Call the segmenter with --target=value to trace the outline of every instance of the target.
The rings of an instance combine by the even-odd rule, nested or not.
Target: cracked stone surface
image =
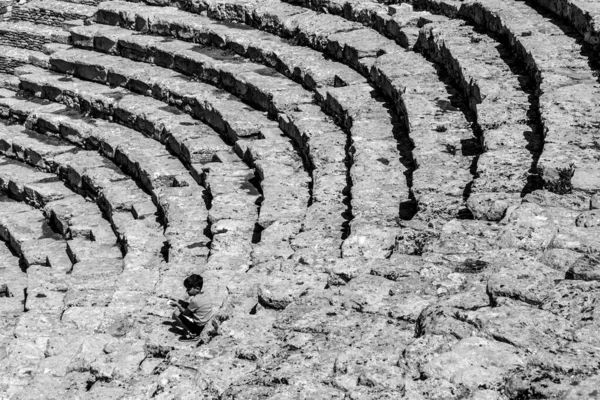
[[[598,33],[599,6],[592,1],[420,0],[395,6],[374,0],[189,0],[95,1],[30,0],[0,8],[0,333],[0,399],[219,399],[366,399],[456,400],[591,399],[600,397],[600,312],[600,147]],[[192,273],[202,274],[216,314],[195,342],[182,342],[172,325],[169,300],[186,299],[183,280]]]

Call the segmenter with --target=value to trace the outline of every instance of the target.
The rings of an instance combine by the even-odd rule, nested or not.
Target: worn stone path
[[[591,399],[600,383],[596,306],[599,297],[600,229],[596,103],[599,97],[595,2],[491,0],[425,0],[389,5],[371,0],[249,0],[31,1],[10,5],[0,24],[0,308],[0,399],[395,399],[450,400]],[[217,313],[197,343],[180,342],[166,300],[185,298],[182,281],[191,273],[202,273]]]

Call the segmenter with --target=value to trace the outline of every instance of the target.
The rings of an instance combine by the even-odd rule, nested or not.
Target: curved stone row
[[[48,68],[48,56],[45,54],[38,51],[18,48],[4,45],[0,45],[0,73],[5,74],[13,74],[16,68],[25,65],[30,64],[44,68]]]
[[[202,138],[205,134],[198,135],[197,123],[187,115],[154,100],[119,89],[108,89],[104,86],[93,83],[72,79],[62,82],[60,76],[46,73],[36,73],[21,76],[21,84],[34,92],[38,92],[37,88],[44,88],[43,96],[71,105],[75,102],[76,107],[100,117],[108,118],[110,117],[127,126],[132,126],[149,135],[172,144],[183,143],[188,139],[198,139],[187,144],[192,148],[185,147],[188,155],[196,161],[207,156],[212,157],[213,153],[230,148],[217,136],[208,137],[208,143],[203,143]],[[206,256],[205,246],[209,241],[204,232],[208,215],[202,189],[194,181],[194,186],[174,187],[164,187],[158,202],[168,204],[165,214],[166,222],[170,225],[166,233],[169,238],[170,246],[175,261],[177,253],[195,254],[201,258]],[[195,199],[193,207],[185,206],[185,202]],[[156,110],[152,113],[146,113],[142,110],[146,107]],[[72,87],[79,87],[78,91],[72,91]],[[184,150],[179,154],[187,154]],[[74,94],[74,97],[66,97]],[[195,244],[192,248],[189,244]]]
[[[470,107],[477,117],[477,124],[481,132],[484,152],[478,159],[476,175],[468,202],[469,207],[476,217],[491,220],[498,220],[502,218],[507,207],[518,202],[521,193],[536,189],[534,177],[530,172],[542,149],[543,138],[537,134],[536,119],[528,114],[534,105],[530,102],[531,90],[527,88],[527,77],[511,70],[518,68],[508,51],[490,37],[476,32],[462,21],[451,20],[426,25],[421,29],[418,44],[419,49],[446,68],[469,101]]]
[[[404,116],[409,135],[415,146],[413,153],[417,168],[412,177],[412,191],[424,220],[441,218],[445,220],[456,215],[462,207],[464,193],[472,178],[470,168],[474,155],[478,153],[475,137],[465,116],[454,99],[456,93],[441,81],[435,68],[419,55],[408,52],[376,32],[357,23],[343,20],[336,16],[317,13],[280,2],[255,2],[242,5],[222,1],[202,3],[198,6],[191,6],[192,11],[206,10],[211,18],[244,22],[259,29],[272,32],[283,37],[292,37],[300,44],[320,51],[348,64],[362,74],[371,78],[375,84],[393,103],[398,113]],[[435,167],[442,166],[447,175],[433,174]],[[455,133],[451,138],[446,132]],[[447,94],[442,99],[439,94]]]
[[[209,82],[219,83],[229,91],[240,96],[257,107],[268,110],[278,118],[280,128],[297,143],[312,174],[312,203],[308,210],[304,223],[292,246],[297,251],[314,251],[317,245],[322,251],[335,255],[335,249],[339,248],[346,207],[343,203],[343,193],[347,184],[344,148],[347,136],[337,127],[316,107],[311,105],[313,95],[274,72],[265,71],[263,66],[241,60],[229,54],[216,50],[204,49],[196,45],[175,41],[166,43],[158,38],[136,35],[126,29],[98,26],[77,28],[73,30],[75,45],[90,47],[138,60],[153,61],[159,65],[175,69],[189,75],[195,75]],[[312,61],[314,57],[301,59],[302,53],[289,51],[285,43],[278,41],[266,46],[271,50],[273,45],[277,46],[274,50],[288,62],[302,63],[296,68],[304,77],[304,83],[312,82],[312,78],[307,80],[311,73],[319,68],[318,60]],[[110,4],[112,10],[116,7],[129,7],[144,13],[148,11],[131,5],[118,3]],[[160,13],[161,18],[169,18],[169,14]],[[281,101],[284,93],[290,100]],[[314,68],[307,69],[301,64],[306,64]],[[111,14],[107,11],[104,15],[107,19]],[[285,74],[285,68],[277,68]],[[290,89],[294,91],[295,95],[289,94]]]
[[[265,199],[261,205],[259,223],[264,229],[277,220],[302,222],[308,200],[308,184],[302,172],[302,163],[295,157],[293,147],[284,140],[278,140],[275,125],[267,121],[260,113],[249,109],[240,102],[229,95],[208,85],[190,81],[169,70],[133,61],[119,61],[115,58],[81,50],[53,54],[53,66],[63,72],[74,72],[76,76],[100,82],[109,81],[142,93],[148,93],[143,87],[153,87],[153,97],[177,104],[182,108],[223,130],[232,136],[231,140],[236,141],[241,135],[233,129],[248,129],[243,125],[251,121],[260,130],[265,141],[280,148],[279,154],[261,152],[262,140],[238,141],[237,145],[242,155],[247,154],[252,164],[259,166],[261,185]],[[182,87],[186,83],[186,93],[196,93],[193,97],[181,94],[172,88]],[[280,165],[289,165],[290,170],[284,171]],[[277,202],[278,197],[286,200],[289,204]],[[209,110],[216,118],[205,114]],[[84,58],[88,65],[82,65]],[[145,71],[140,74],[133,71]]]
[[[181,40],[228,49],[253,61],[263,63],[310,89],[314,89],[323,86],[342,86],[365,81],[362,77],[348,67],[327,59],[320,53],[311,49],[291,46],[288,42],[273,35],[255,30],[244,29],[240,26],[223,24],[200,15],[194,15],[172,7],[156,7],[121,1],[110,1],[99,4],[95,19],[98,24],[116,25],[145,32],[149,32],[163,36],[174,36]],[[77,27],[72,30],[73,38],[76,42],[82,39],[78,36],[82,29],[85,42],[89,33],[89,29]],[[100,35],[107,35],[98,39],[98,43],[106,42],[110,46],[110,31],[101,30]],[[129,51],[134,54],[133,48]]]
[[[576,38],[568,34],[568,27],[553,22],[522,2],[500,2],[491,0],[454,4],[450,11],[451,15],[457,15],[507,40],[514,52],[524,60],[540,92],[539,103],[540,115],[545,137],[544,150],[538,161],[538,169],[548,189],[564,194],[574,190],[574,195],[584,197],[598,190],[598,164],[594,157],[595,150],[588,137],[584,139],[579,133],[582,128],[589,131],[594,129],[594,111],[599,100],[597,79],[589,65],[590,59],[582,53],[582,49]],[[424,2],[420,6],[434,11],[437,3]],[[574,199],[575,203],[583,200]],[[546,44],[553,43],[553,47]]]
[[[58,140],[34,133],[18,125],[1,127],[0,138],[3,153],[61,176],[79,193],[96,198],[99,206],[108,217],[119,239],[125,255],[131,250],[138,251],[154,250],[159,252],[165,239],[158,224],[151,219],[155,211],[151,209],[149,216],[141,211],[150,208],[143,205],[149,201],[146,196],[131,180],[124,180],[122,175],[112,163],[108,163],[94,152],[77,151],[75,147],[67,145]],[[115,244],[114,236],[104,231],[100,229],[91,229],[87,234],[89,240],[110,246]],[[70,237],[81,235],[86,238],[86,231],[79,232],[75,229],[69,229]],[[135,206],[139,219],[134,219],[132,212]],[[104,220],[96,218],[100,223]],[[72,205],[77,209],[77,204]]]
[[[344,222],[342,218],[345,208],[342,202],[346,180],[343,150],[345,135],[320,112],[309,106],[312,100],[306,91],[277,76],[268,76],[261,65],[245,62],[218,51],[202,50],[191,44],[187,46],[182,42],[168,42],[136,35],[126,30],[93,27],[92,29],[78,28],[76,43],[84,43],[83,37],[90,37],[86,41],[106,51],[176,69],[189,75],[195,75],[204,80],[218,84],[257,107],[267,110],[278,118],[280,127],[299,144],[313,172],[313,196],[317,199],[308,210],[302,233],[313,238],[313,243],[319,242],[322,249],[339,247],[340,228]],[[397,160],[393,125],[382,121],[390,119],[388,111],[375,101],[368,86],[351,85],[352,91],[361,90],[364,94],[360,101],[363,109],[359,115],[353,111],[355,123],[349,117],[345,119],[353,141],[353,152],[357,152],[353,162],[361,161],[355,168],[373,164],[373,157],[386,162],[380,173],[387,182],[375,182],[373,174],[365,175],[350,172],[354,190],[350,189],[352,194],[352,209],[355,216],[371,221],[370,228],[363,221],[363,227],[359,227],[358,221],[351,223],[353,238],[369,237],[384,255],[393,244],[394,234],[381,228],[395,226],[400,200],[409,197],[403,174],[405,169]],[[335,116],[342,116],[346,110],[339,109],[358,99],[345,96],[341,90],[328,91],[325,102],[336,103],[331,107]],[[64,65],[78,64],[86,53],[78,54],[59,54],[53,55],[53,62],[64,71]],[[310,136],[302,134],[303,121],[315,120],[313,130],[320,127],[324,132],[317,131]],[[334,231],[317,239],[314,235],[329,228]],[[366,133],[375,130],[382,132],[376,138]],[[400,180],[396,185],[389,181],[391,175]],[[346,100],[347,104],[339,105],[336,99]],[[101,42],[105,36],[110,36],[110,41]],[[283,94],[289,99],[284,102],[280,100]],[[372,141],[370,149],[364,140]],[[385,147],[383,140],[390,142],[390,146]],[[322,224],[326,229],[317,229],[318,224]],[[374,124],[373,119],[381,120],[380,124]],[[313,252],[315,245],[308,242]],[[129,48],[135,48],[136,52],[129,52]]]
[[[41,108],[37,102],[20,99],[11,99],[9,111],[13,119],[26,119],[27,126],[45,134],[57,135],[70,142],[86,148],[96,150],[119,165],[125,171],[136,179],[151,195],[156,206],[147,203],[135,203],[131,210],[137,218],[148,218],[147,212],[155,213],[157,207],[166,219],[167,233],[171,247],[168,257],[175,261],[196,252],[202,257],[207,256],[200,246],[195,246],[196,250],[187,249],[188,243],[176,237],[185,232],[188,239],[194,239],[190,234],[195,231],[204,236],[203,223],[192,230],[188,229],[189,224],[199,218],[206,217],[206,212],[197,213],[198,207],[204,205],[204,193],[189,173],[200,183],[219,176],[219,171],[227,170],[229,185],[222,181],[220,191],[217,186],[210,188],[213,203],[207,217],[212,224],[224,219],[242,222],[241,238],[236,243],[243,248],[242,243],[250,242],[256,217],[256,204],[258,194],[248,180],[255,176],[235,157],[227,156],[227,145],[214,152],[203,153],[195,146],[198,153],[194,153],[191,173],[158,142],[131,129],[108,122],[91,120],[64,106],[56,104]],[[220,235],[225,235],[229,241],[236,230],[230,229],[213,237],[214,244],[219,241]],[[215,156],[227,163],[221,168],[218,163],[198,163],[199,160],[210,161]],[[182,143],[192,148],[194,140],[192,136]],[[200,204],[184,204],[194,198],[194,193]],[[4,98],[0,104],[8,102]]]
[[[116,2],[105,3],[100,5],[97,20],[102,23],[117,24],[124,26],[136,26],[136,29],[140,29],[160,33],[165,25],[170,27],[169,31],[177,31],[181,25],[180,18],[186,15],[184,12],[170,8],[153,10],[150,6],[147,10],[142,11],[140,7]],[[458,188],[452,191],[456,196],[455,200],[450,201],[454,205],[449,207],[438,204],[446,198],[440,194],[436,197],[431,195],[427,199],[420,193],[429,191],[426,186],[422,191],[418,188],[420,198],[422,198],[422,207],[426,208],[425,204],[430,203],[429,208],[435,210],[430,214],[437,214],[442,208],[441,213],[448,212],[454,215],[462,202],[463,189],[471,178],[468,169],[471,162],[467,160],[459,162],[458,168],[464,168],[464,173],[459,174],[455,173],[457,171],[449,172],[449,176],[458,176],[460,180],[464,175],[464,184],[461,184],[462,188]],[[200,16],[192,18],[202,24],[202,29],[208,29],[209,32],[218,32],[216,27],[224,26]],[[448,118],[441,115],[431,124],[437,129],[445,131]],[[180,37],[185,37],[189,36],[186,32],[198,32],[193,35],[200,35],[203,30],[197,28],[190,24],[189,26],[185,26],[185,31],[182,31]],[[236,38],[233,31],[237,25],[226,26],[232,34],[226,37],[235,42]],[[419,184],[423,185],[434,176],[429,175],[417,180]],[[429,70],[436,78],[429,77],[430,82],[429,86],[438,80],[437,74],[433,70]],[[446,157],[442,154],[445,163],[455,163],[452,156]],[[431,99],[435,106],[431,110],[434,114],[437,107],[437,100]],[[413,176],[413,182],[422,176],[422,170],[415,176]],[[447,147],[445,142],[441,147],[441,151],[446,151]],[[424,111],[422,107],[415,105],[415,110]],[[460,139],[459,139],[456,145],[449,144],[453,147],[460,147]],[[441,177],[440,181],[447,181],[449,180]],[[344,98],[340,98],[340,102],[345,102]],[[444,211],[444,208],[451,208],[451,210]],[[437,186],[433,182],[430,187]],[[264,34],[270,40],[271,36]],[[150,16],[150,12],[155,13]],[[232,44],[231,48],[236,48]],[[407,70],[414,68],[404,68]],[[444,109],[449,108],[444,105]],[[338,117],[342,118],[344,116],[340,115]],[[417,60],[409,60],[412,62]],[[438,205],[435,204],[437,200]]]
[[[525,190],[535,188],[530,181],[529,171],[535,163],[541,149],[541,142],[527,124],[530,119],[527,115],[529,107],[528,94],[521,89],[521,84],[502,58],[507,56],[507,52],[498,53],[495,41],[486,36],[475,33],[472,28],[459,21],[444,21],[443,17],[435,17],[426,12],[413,12],[410,7],[391,7],[389,11],[398,11],[391,16],[386,14],[387,8],[379,3],[342,1],[338,3],[312,1],[304,2],[289,1],[318,11],[325,7],[330,13],[341,15],[347,20],[360,22],[364,25],[371,27],[403,44],[417,25],[426,25],[421,30],[418,40],[412,40],[421,52],[447,70],[461,89],[477,118],[478,128],[482,135],[485,153],[480,156],[477,162],[478,172],[471,188],[470,207],[479,218],[492,207],[497,215],[493,219],[500,219],[510,203],[506,198],[508,193],[515,195]],[[485,70],[473,64],[474,59],[486,66]],[[504,111],[505,115],[497,115],[498,110]],[[427,23],[435,20],[433,26]],[[490,72],[492,62],[494,70]]]

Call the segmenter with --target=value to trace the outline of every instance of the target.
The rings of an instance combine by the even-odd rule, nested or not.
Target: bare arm
[[[185,302],[186,306],[183,306],[181,301],[178,302],[171,300],[169,301],[169,305],[170,305],[177,308],[181,314],[185,315],[189,315],[193,313],[187,308],[187,302],[186,304]]]

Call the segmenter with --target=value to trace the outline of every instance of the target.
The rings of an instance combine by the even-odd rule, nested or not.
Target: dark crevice
[[[169,261],[169,252],[170,246],[168,241],[165,241],[160,251],[161,256],[163,257],[164,261],[168,263]]]
[[[252,240],[251,244],[256,244],[260,243],[261,239],[262,232],[264,229],[260,224],[256,223],[253,231]]]
[[[386,102],[383,107],[387,109],[393,124],[393,134],[396,140],[401,163],[405,169],[404,173],[408,189],[409,189],[408,198],[403,201],[399,204],[399,211],[398,215],[401,220],[410,220],[415,216],[418,210],[418,205],[412,189],[413,183],[413,176],[416,166],[413,155],[414,145],[410,138],[409,132],[406,128],[406,124],[401,122],[399,115],[395,112],[391,104]]]

